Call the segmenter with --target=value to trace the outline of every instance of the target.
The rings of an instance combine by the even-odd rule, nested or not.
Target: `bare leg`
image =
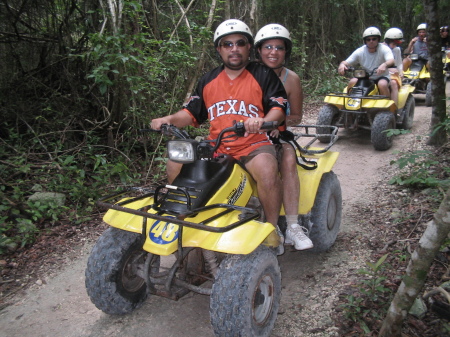
[[[281,206],[281,180],[278,173],[278,163],[276,158],[270,154],[266,153],[260,153],[252,159],[245,166],[255,180],[257,185],[257,190],[260,201],[263,207],[267,222],[271,223],[272,225],[277,226],[278,219]]]
[[[298,213],[300,193],[300,183],[297,171],[296,155],[295,151],[291,146],[287,144],[283,144],[283,152],[282,159],[280,165],[280,171],[282,179],[283,188],[282,191],[283,199],[283,203],[285,210],[286,215],[295,215],[296,219],[298,217]]]
[[[407,57],[403,59],[403,68],[405,71],[408,70],[412,62],[412,60],[408,57]]]
[[[179,174],[182,167],[182,164],[174,162],[170,160],[167,162],[166,169],[168,179],[168,183],[171,184],[178,175]]]
[[[308,249],[313,247],[313,243],[305,234],[303,228],[298,222],[300,191],[300,183],[297,170],[296,153],[292,146],[283,143],[283,150],[282,159],[280,165],[280,170],[282,178],[283,188],[282,195],[283,193],[283,203],[285,210],[287,226],[285,244],[293,244],[297,250],[301,250]]]
[[[398,93],[399,89],[398,82],[395,80],[391,80],[390,84],[391,92],[391,98],[394,102],[396,105],[398,110]]]
[[[347,91],[348,93],[352,87],[357,83],[358,79],[357,78],[354,78],[350,79],[350,80],[348,84]]]
[[[385,96],[390,97],[389,85],[387,81],[384,79],[380,79],[382,80],[378,81],[378,87],[380,94]]]

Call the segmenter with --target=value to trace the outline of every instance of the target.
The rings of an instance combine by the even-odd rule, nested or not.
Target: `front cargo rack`
[[[260,213],[257,209],[227,204],[214,204],[196,208],[181,214],[170,214],[176,217],[171,217],[160,215],[164,212],[169,213],[160,209],[157,202],[142,207],[138,209],[134,209],[126,206],[129,204],[146,198],[155,196],[155,190],[139,187],[131,187],[106,196],[99,199],[96,204],[101,207],[140,216],[146,219],[150,219],[169,222],[183,227],[187,227],[215,233],[222,233],[227,232],[243,224],[260,217]],[[239,220],[224,227],[213,227],[207,225],[220,217],[233,211],[240,211]],[[223,209],[199,223],[192,222],[185,220],[187,217],[194,216],[202,212],[213,210],[214,209]],[[110,202],[119,197],[124,197],[133,192],[141,194],[135,197],[131,197],[116,203]],[[149,213],[145,210],[151,209],[155,210],[159,213]]]

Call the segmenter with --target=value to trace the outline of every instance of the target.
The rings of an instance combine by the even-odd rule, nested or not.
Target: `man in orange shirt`
[[[243,121],[247,135],[221,145],[217,152],[228,154],[241,161],[257,183],[257,192],[266,216],[266,220],[276,227],[281,206],[281,182],[278,172],[278,165],[276,149],[266,132],[261,132],[260,128],[263,122],[273,121],[284,122],[287,97],[283,84],[270,68],[255,62],[250,62],[250,54],[254,42],[252,34],[248,26],[240,20],[232,19],[225,21],[218,26],[214,34],[214,45],[222,60],[223,64],[207,73],[199,80],[197,88],[183,109],[172,115],[152,120],[151,125],[152,129],[160,129],[162,124],[172,124],[178,127],[190,125],[196,126],[210,120],[210,138],[214,140],[222,129],[232,126],[235,121]],[[168,167],[168,178],[170,183],[179,172],[180,167],[171,163]]]

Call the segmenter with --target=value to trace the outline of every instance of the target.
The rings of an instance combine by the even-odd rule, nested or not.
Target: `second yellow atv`
[[[379,95],[378,87],[370,77],[376,70],[375,68],[371,73],[361,69],[352,69],[354,78],[355,77],[359,80],[347,93],[347,89],[339,93],[331,93],[326,96],[324,100],[326,104],[321,108],[316,124],[343,127],[349,130],[365,129],[371,131],[371,141],[375,149],[381,151],[389,149],[392,145],[392,136],[387,134],[387,130],[396,128],[407,129],[411,129],[413,122],[415,106],[415,102],[412,94],[415,88],[409,85],[404,85],[399,89],[398,102],[398,106],[388,97],[383,95]],[[329,134],[329,128],[323,127],[318,129],[318,134]],[[329,142],[329,137],[325,135],[318,138],[322,142]]]

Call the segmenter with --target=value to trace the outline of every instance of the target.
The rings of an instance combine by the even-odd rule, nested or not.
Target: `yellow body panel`
[[[425,79],[429,79],[430,77],[430,73],[426,67],[424,65],[420,71],[412,71],[409,69],[404,72],[404,77],[411,79],[418,79],[416,78]]]
[[[344,109],[352,111],[358,111],[361,109],[379,109],[388,110],[392,112],[396,112],[396,107],[394,101],[387,99],[366,99],[352,98],[349,96],[340,97],[334,96],[326,96],[324,100],[327,103],[334,105],[339,109]],[[368,95],[378,95],[378,90],[377,88]],[[347,91],[346,87],[343,94],[345,95]]]
[[[248,254],[262,243],[271,246],[278,246],[278,235],[270,235],[274,231],[274,227],[269,223],[253,220],[224,233],[216,233],[185,227],[183,231],[183,247],[197,247],[220,252],[235,254]],[[208,204],[231,204],[245,206],[252,194],[253,181],[249,174],[237,164],[229,178],[211,199]],[[179,226],[169,222],[148,219],[146,241],[143,247],[145,251],[164,256],[174,253],[178,248],[178,232]],[[103,218],[105,222],[114,227],[132,232],[141,233],[143,224],[142,217],[127,213],[110,209]],[[209,227],[225,227],[239,220],[240,211],[233,211],[209,223]],[[224,210],[219,208],[198,213],[195,217],[185,218],[187,222],[199,223]],[[137,209],[153,204],[153,196],[126,205],[126,207]],[[156,213],[152,208],[148,213]]]
[[[297,165],[297,167],[300,183],[300,197],[299,214],[306,215],[312,210],[320,182],[323,174],[331,171],[340,153],[337,152],[328,151],[322,154],[304,156],[308,160],[313,160],[318,162],[318,167],[314,170],[306,170]],[[282,209],[280,215],[285,215],[284,207]]]
[[[183,247],[198,247],[219,252],[234,254],[248,254],[258,247],[267,237],[270,233],[274,231],[274,227],[269,223],[252,220],[227,232],[221,233],[216,233],[185,227],[183,231]],[[174,241],[170,242],[173,231],[178,230],[178,226],[168,223],[161,224],[165,229],[160,233],[156,233],[158,237],[148,235],[145,243],[143,247],[145,250],[158,255],[169,255],[177,250],[178,241],[177,237]],[[208,224],[211,227],[224,227],[234,222],[238,221],[238,216],[240,212],[234,211]],[[184,220],[196,223],[202,221],[199,219],[211,216],[211,212],[205,212],[194,218],[187,218]],[[156,223],[149,224],[149,234],[156,231],[160,224]],[[161,238],[165,240],[157,240]]]
[[[113,227],[119,228],[128,231],[138,233],[142,233],[142,229],[143,221],[141,216],[136,215],[115,210],[110,209],[104,214],[103,221]],[[149,197],[144,199],[133,202],[126,205],[126,207],[133,209],[140,209],[145,206],[152,205],[153,203],[153,197]],[[124,198],[118,202],[122,202],[131,198]],[[150,210],[149,213],[156,213]]]
[[[415,89],[415,87],[408,84],[406,85],[402,85],[399,90],[398,99],[398,104],[399,102],[398,108],[400,109],[404,107],[406,103],[406,101],[410,93],[413,93]]]

